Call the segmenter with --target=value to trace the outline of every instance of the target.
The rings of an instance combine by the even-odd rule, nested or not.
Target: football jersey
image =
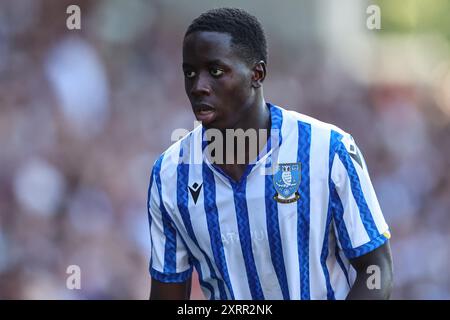
[[[210,160],[206,153],[205,128],[199,126],[174,144],[157,159],[152,170],[148,195],[148,212],[150,224],[151,244],[150,275],[161,282],[182,282],[189,278],[194,267],[198,274],[201,287],[207,299],[344,299],[355,281],[356,273],[348,261],[374,250],[386,242],[390,235],[372,184],[364,158],[351,135],[334,126],[304,115],[268,103],[271,119],[270,139],[255,161],[249,164],[240,180],[236,182]]]

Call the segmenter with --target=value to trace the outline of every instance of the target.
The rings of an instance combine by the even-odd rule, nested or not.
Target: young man
[[[202,124],[168,149],[154,164],[150,181],[148,205],[152,246],[150,266],[152,281],[150,299],[189,299],[192,268],[198,272],[201,288],[208,299],[388,299],[392,286],[392,263],[388,240],[390,236],[369,177],[365,161],[351,136],[336,127],[265,102],[262,87],[266,74],[267,53],[265,35],[257,19],[242,10],[223,8],[206,12],[193,21],[186,32],[183,45],[183,67],[186,91],[196,117]],[[229,148],[227,144],[236,139],[225,134],[231,130],[239,131],[257,130],[260,139],[265,129],[269,137],[244,146],[243,154],[236,153],[236,146]],[[223,139],[209,139],[211,131],[223,133]],[[250,151],[252,146],[257,148],[256,158]],[[236,161],[242,155],[246,161]]]

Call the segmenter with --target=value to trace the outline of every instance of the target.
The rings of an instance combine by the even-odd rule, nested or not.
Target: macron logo
[[[194,183],[191,188],[190,186],[188,187],[192,197],[194,201],[194,203],[195,205],[197,201],[201,190],[202,184]]]

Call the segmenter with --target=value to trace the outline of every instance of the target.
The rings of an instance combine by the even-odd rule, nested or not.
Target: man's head
[[[262,101],[262,90],[261,86],[266,74],[267,50],[264,32],[260,24],[255,17],[240,9],[227,8],[214,9],[202,14],[191,23],[186,32],[183,45],[183,69],[185,76],[185,88],[197,119],[203,122],[204,126],[221,129],[232,128],[241,124],[255,106]]]

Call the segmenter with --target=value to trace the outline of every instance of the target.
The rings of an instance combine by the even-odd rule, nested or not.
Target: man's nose
[[[192,87],[191,92],[192,95],[197,97],[206,95],[210,95],[211,91],[210,85],[206,76],[203,76],[199,75],[194,83]]]

